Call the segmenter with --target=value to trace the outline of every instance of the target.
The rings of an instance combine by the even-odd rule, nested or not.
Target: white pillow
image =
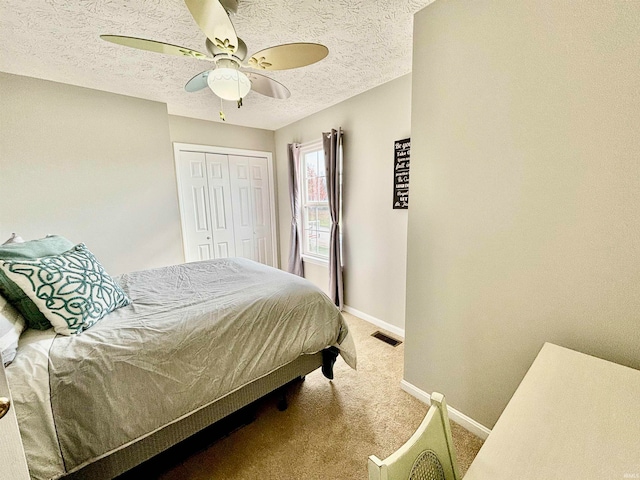
[[[14,243],[25,243],[25,241],[20,236],[15,233],[12,233],[10,238],[3,243],[2,245],[8,245]]]
[[[0,295],[0,354],[2,361],[5,366],[12,362],[16,355],[18,343],[20,335],[25,328],[25,319]]]

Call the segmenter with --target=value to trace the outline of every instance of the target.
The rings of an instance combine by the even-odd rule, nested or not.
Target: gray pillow
[[[72,248],[75,244],[60,236],[50,236],[45,238],[21,243],[16,242],[0,246],[0,260],[24,260],[33,259],[60,254]],[[45,330],[51,328],[50,323],[25,293],[10,279],[0,270],[0,295],[4,296],[22,315],[30,328]]]
[[[0,268],[8,278],[21,288],[54,327],[55,332],[64,335],[78,334],[92,326],[106,315],[116,309],[127,305],[131,302],[123,290],[107,273],[91,252],[82,243],[63,253],[31,260],[12,260],[0,261]]]
[[[4,297],[0,296],[0,356],[5,367],[12,362],[16,355],[19,337],[22,332],[25,328],[25,320],[7,301]]]

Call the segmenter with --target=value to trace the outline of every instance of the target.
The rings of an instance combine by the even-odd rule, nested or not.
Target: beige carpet
[[[400,386],[403,366],[403,345],[393,347],[370,336],[377,329],[361,319],[344,314],[354,336],[358,352],[358,371],[353,371],[339,358],[335,370],[335,380],[329,381],[318,371],[308,375],[305,381],[292,385],[288,393],[289,409],[283,412],[276,410],[277,396],[258,401],[255,421],[214,442],[208,437],[180,449],[173,449],[130,473],[127,478],[160,478],[164,480],[188,479],[193,480],[314,479],[367,480],[367,457],[373,453],[383,459],[401,446],[411,435],[423,419],[428,407],[402,390]],[[461,469],[464,473],[483,442],[456,424],[452,422],[453,437]]]

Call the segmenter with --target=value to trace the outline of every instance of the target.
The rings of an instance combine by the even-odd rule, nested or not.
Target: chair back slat
[[[434,391],[431,397],[432,404],[424,419],[417,430],[407,442],[394,453],[383,461],[374,456],[369,457],[369,480],[458,480],[462,478],[459,473],[455,451],[452,442],[450,426],[444,396]]]

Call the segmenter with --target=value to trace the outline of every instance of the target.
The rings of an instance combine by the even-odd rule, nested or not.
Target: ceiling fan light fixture
[[[233,68],[217,68],[208,74],[207,81],[208,85],[215,95],[225,100],[233,101],[237,101],[246,96],[251,89],[251,82],[245,74]]]

